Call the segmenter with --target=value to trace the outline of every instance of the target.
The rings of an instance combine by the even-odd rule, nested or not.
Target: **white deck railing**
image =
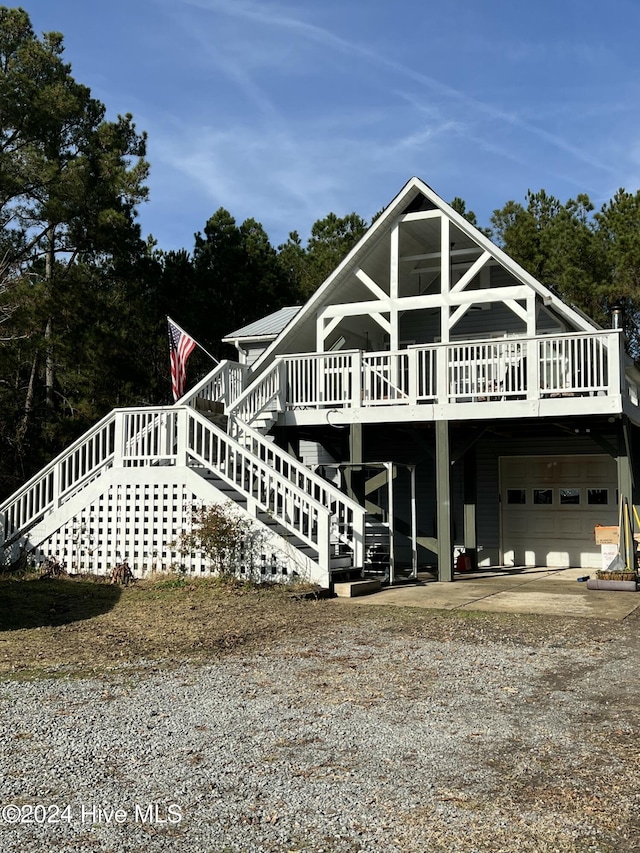
[[[361,566],[364,554],[365,509],[323,478],[316,474],[292,456],[267,439],[259,432],[236,420],[233,426],[233,432],[239,443],[250,455],[252,459],[259,460],[270,470],[274,470],[320,505],[331,509],[332,536],[353,553],[353,566]]]
[[[28,529],[46,513],[58,507],[90,482],[103,470],[113,465],[115,446],[116,423],[115,412],[112,412],[71,445],[0,506],[0,544],[10,541],[16,533]]]
[[[189,405],[194,406],[196,399],[202,399],[212,402],[221,402],[227,405],[231,404],[243,393],[245,380],[248,370],[248,366],[226,360],[219,363],[216,368],[212,371],[177,401],[176,405]]]
[[[190,464],[194,461],[213,471],[223,480],[232,486],[251,503],[316,550],[320,567],[328,570],[332,535],[353,554],[353,565],[362,565],[364,550],[365,511],[356,503],[254,430],[241,423],[235,423],[234,436],[227,434],[190,407],[173,407],[168,409],[119,410],[117,416],[114,466],[128,467],[153,464]]]
[[[588,333],[412,346],[397,352],[365,353],[358,351],[293,355],[279,358],[264,378],[257,381],[244,393],[241,419],[258,411],[264,398],[283,399],[283,409],[346,408],[429,403],[443,404],[524,399],[531,401],[558,396],[620,396],[623,392],[622,343],[619,331]],[[629,389],[629,398],[637,404],[637,396]]]

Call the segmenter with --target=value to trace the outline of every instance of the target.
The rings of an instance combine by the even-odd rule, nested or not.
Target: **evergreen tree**
[[[104,105],[91,97],[90,89],[76,82],[63,58],[63,38],[58,32],[36,37],[26,11],[2,6],[0,10],[0,315],[2,344],[0,348],[0,491],[28,475],[72,437],[119,400],[123,402],[136,395],[122,362],[134,335],[130,306],[137,301],[138,276],[132,272],[145,253],[135,218],[135,206],[146,197],[145,136],[137,133],[130,115],[106,122]]]

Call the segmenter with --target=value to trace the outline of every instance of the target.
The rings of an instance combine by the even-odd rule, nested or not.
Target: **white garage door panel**
[[[615,460],[605,455],[559,456],[503,457],[500,461],[501,503],[501,536],[504,562],[518,565],[575,566],[595,569],[601,566],[601,548],[595,544],[593,530],[597,524],[617,525],[618,513],[616,498],[617,476]],[[594,503],[597,497],[593,494],[589,503],[589,490],[606,490],[607,503]],[[540,499],[551,497],[551,503],[534,503],[535,490],[544,490],[538,493]],[[562,503],[561,499],[575,498],[577,492],[579,503]],[[522,501],[522,489],[525,503],[515,501]]]
[[[569,516],[561,516],[557,518],[556,530],[559,535],[569,537],[580,538],[582,531],[582,519],[576,515]]]

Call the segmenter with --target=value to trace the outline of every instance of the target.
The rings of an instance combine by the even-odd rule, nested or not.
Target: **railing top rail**
[[[547,334],[540,334],[532,336],[522,335],[511,335],[503,337],[465,339],[444,342],[410,344],[405,348],[397,350],[367,351],[360,349],[351,349],[317,352],[305,352],[279,355],[275,357],[274,361],[287,361],[309,359],[321,359],[333,356],[361,354],[366,357],[394,356],[406,354],[407,350],[418,350],[433,349],[460,346],[469,346],[490,344],[495,345],[536,341],[558,340],[579,338],[608,337],[613,334],[622,335],[622,329],[602,329],[604,330],[582,331]]]
[[[58,464],[70,456],[84,443],[97,433],[113,419],[116,410],[112,410],[93,426],[83,434],[31,478],[21,487],[0,504],[0,513],[12,504],[37,483],[50,473]],[[105,462],[110,457],[105,457]]]
[[[621,334],[623,330],[610,329],[606,330],[585,331],[534,335],[535,336],[518,335],[490,338],[458,340],[451,340],[447,342],[441,342],[430,344],[411,344],[406,349],[412,350],[438,348],[458,346],[469,346],[490,344],[495,345],[527,342],[528,341],[536,341],[559,340],[579,338],[607,337],[613,334]],[[394,354],[404,352],[407,350],[397,350]]]
[[[289,464],[298,469],[313,483],[324,490],[336,501],[340,501],[354,511],[354,513],[365,515],[365,510],[362,506],[342,492],[331,483],[320,476],[308,468],[284,451],[281,451],[277,446],[265,439],[261,433],[241,422],[240,428],[247,433],[255,440],[271,452],[280,452],[283,458]],[[204,419],[207,424],[211,423]]]
[[[180,399],[176,401],[174,405],[179,406],[186,405],[197,396],[199,391],[206,386],[218,376],[229,371],[232,367],[246,372],[249,366],[228,360],[221,360],[217,366],[204,377],[192,388],[183,395]]]
[[[155,414],[170,414],[175,413],[176,408],[180,408],[177,403],[173,405],[157,406],[121,407],[113,409],[112,414],[131,413],[140,413],[152,415]]]
[[[247,455],[251,457],[251,462],[264,468],[268,471],[269,475],[287,487],[294,494],[305,501],[313,503],[320,514],[324,514],[327,518],[331,516],[331,509],[320,504],[308,493],[286,477],[278,472],[258,457],[252,456],[247,449]],[[214,434],[222,437],[231,444],[236,444],[235,440],[226,433],[221,430],[204,417],[198,411],[188,408],[189,416],[198,421],[206,429]]]

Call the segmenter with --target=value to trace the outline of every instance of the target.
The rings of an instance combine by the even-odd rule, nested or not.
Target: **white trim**
[[[387,300],[389,296],[380,286],[373,281],[370,276],[361,269],[358,269],[354,271],[356,276],[379,300]]]
[[[491,258],[492,257],[490,253],[485,250],[483,253],[471,266],[451,289],[452,293],[464,290],[466,287]]]
[[[441,243],[443,262],[448,270],[450,259],[450,249],[448,237],[445,246],[444,235],[449,229],[449,221],[509,272],[526,288],[536,293],[573,327],[579,331],[598,331],[599,327],[580,312],[566,304],[519,265],[442,199],[423,181],[414,176],[403,188],[355,246],[254,364],[252,373],[257,376],[266,366],[277,352],[284,354],[288,337],[297,326],[307,321],[312,314],[326,301],[336,283],[351,269],[360,264],[360,259],[399,222],[428,220],[440,217],[443,223]],[[437,209],[405,214],[400,213],[416,198],[421,193]],[[526,295],[510,296],[506,298],[526,298]],[[448,329],[448,322],[443,322],[443,326]],[[404,306],[398,305],[400,311]]]

